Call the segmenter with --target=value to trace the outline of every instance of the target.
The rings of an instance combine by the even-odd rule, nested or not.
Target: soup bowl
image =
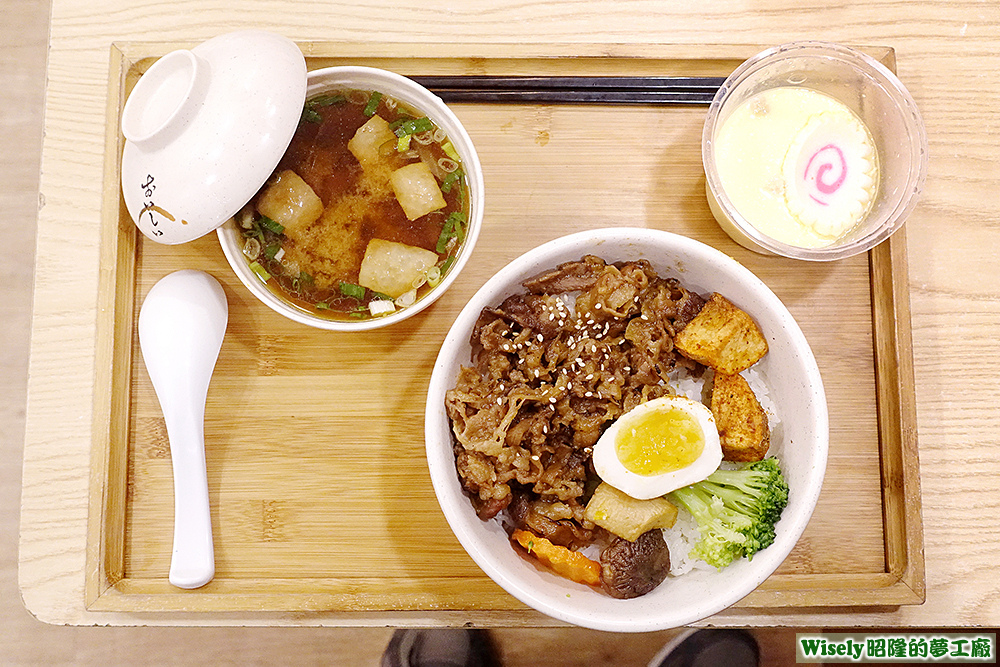
[[[267,271],[262,272],[247,255],[248,230],[238,222],[239,215],[218,228],[217,234],[228,262],[244,286],[261,302],[276,312],[292,320],[317,328],[340,331],[360,331],[384,327],[411,317],[429,306],[451,286],[469,259],[477,240],[482,223],[484,206],[484,183],[481,165],[473,143],[458,117],[435,95],[419,84],[399,74],[375,68],[356,66],[340,66],[315,70],[308,74],[306,94],[308,114],[309,101],[341,91],[374,91],[426,117],[445,134],[453,149],[458,164],[463,172],[467,196],[465,221],[458,239],[457,248],[453,249],[436,279],[431,280],[406,301],[381,299],[393,305],[392,310],[384,314],[373,315],[360,308],[353,315],[333,316],[327,308],[320,310],[289,297],[274,281]],[[347,102],[365,104],[364,99]]]
[[[453,532],[472,559],[491,579],[520,601],[560,621],[603,631],[643,632],[687,625],[714,614],[741,600],[776,570],[798,541],[814,509],[825,476],[828,442],[828,411],[821,377],[807,340],[786,307],[764,283],[732,258],[695,240],[658,230],[617,228],[582,232],[549,242],[515,259],[484,284],[460,313],[442,345],[430,378],[425,415],[425,446],[431,480],[441,508]],[[659,276],[677,278],[689,290],[705,296],[719,292],[757,321],[770,350],[753,368],[766,387],[780,423],[772,429],[769,455],[777,458],[790,489],[788,503],[777,525],[774,543],[753,555],[752,560],[739,559],[722,570],[698,569],[668,578],[650,593],[631,599],[616,599],[597,588],[570,581],[541,566],[512,547],[508,533],[497,519],[480,520],[463,489],[456,468],[452,427],[445,406],[446,393],[454,387],[461,367],[471,365],[470,336],[483,309],[497,307],[508,296],[525,291],[521,282],[564,263],[590,254],[611,262],[647,259]]]

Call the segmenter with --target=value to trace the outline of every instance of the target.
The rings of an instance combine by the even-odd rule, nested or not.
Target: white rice
[[[690,556],[691,551],[700,538],[700,534],[697,523],[693,516],[682,507],[678,506],[678,516],[673,527],[662,531],[670,556],[670,576],[679,576],[694,570],[714,570],[715,568],[704,561]],[[756,368],[752,367],[740,373],[746,380],[768,418],[772,447],[779,441],[780,435],[778,431],[781,421],[764,379]],[[676,376],[671,378],[671,385],[676,393],[692,400],[709,403],[713,371],[707,368],[702,378],[695,378],[685,369],[680,369]],[[721,467],[732,468],[737,466],[723,462]]]

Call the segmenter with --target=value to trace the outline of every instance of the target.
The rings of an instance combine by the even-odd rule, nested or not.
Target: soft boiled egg
[[[655,399],[639,405],[616,420],[605,432],[594,446],[593,463],[597,473],[603,481],[634,498],[644,500],[662,496],[674,490],[703,480],[718,468],[723,458],[718,432],[711,410],[701,403],[681,396],[672,395]]]

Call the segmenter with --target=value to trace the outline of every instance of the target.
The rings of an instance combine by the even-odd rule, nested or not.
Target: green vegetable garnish
[[[449,173],[444,179],[440,187],[441,191],[445,193],[450,192],[452,186],[462,178],[464,174],[460,167],[453,172]]]
[[[263,266],[256,261],[255,261],[251,263],[250,262],[249,267],[262,281],[267,282],[272,276],[265,270]]]
[[[460,156],[449,139],[441,145],[442,149],[448,157],[457,162],[461,162]]]
[[[365,294],[365,288],[354,284],[341,281],[339,285],[340,292],[346,296],[359,299],[363,299]]]
[[[315,304],[315,308],[319,310],[326,310],[330,309],[330,305],[328,303],[320,301]]]
[[[371,94],[365,107],[364,108],[363,112],[366,117],[370,117],[374,115],[377,109],[382,96],[380,92],[375,91]]]
[[[400,127],[405,123],[414,119],[413,117],[408,115],[400,114],[397,119],[389,124],[389,129],[395,132],[396,129]]]
[[[397,143],[397,152],[403,152],[408,150],[410,145],[412,134],[406,134],[399,137]]]
[[[405,120],[393,129],[397,137],[419,133],[431,130],[433,129],[433,125],[429,118],[425,117]]]
[[[314,123],[318,124],[322,122],[322,116],[318,112],[311,108],[305,107],[303,110],[300,120],[300,122],[307,122]]]
[[[313,110],[316,108],[329,106],[346,102],[346,97],[338,94],[332,94],[328,95],[320,95],[306,102],[306,108]]]
[[[464,238],[465,231],[463,226],[467,221],[466,217],[463,213],[455,211],[449,215],[444,224],[436,246],[436,250],[439,254],[445,252],[448,243],[452,238],[456,238],[461,242]]]
[[[284,227],[280,224],[266,216],[262,216],[259,221],[260,226],[278,235],[283,234]]]
[[[273,260],[275,256],[281,249],[281,245],[276,243],[267,246],[264,251],[264,256],[269,260]]]

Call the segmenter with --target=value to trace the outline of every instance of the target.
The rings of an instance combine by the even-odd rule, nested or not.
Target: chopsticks
[[[504,76],[470,75],[466,76],[418,76],[410,77],[448,102],[607,104],[685,104],[690,105],[709,104],[724,81],[725,77],[611,77],[589,76]]]

